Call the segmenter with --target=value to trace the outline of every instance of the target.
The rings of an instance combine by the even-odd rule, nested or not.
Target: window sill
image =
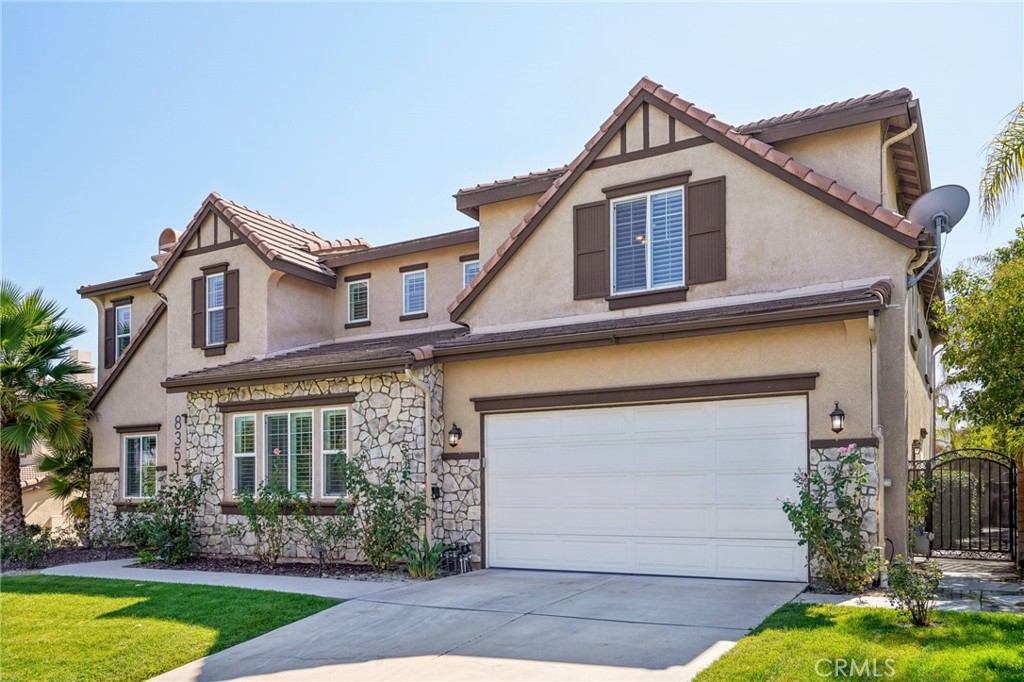
[[[311,503],[315,510],[313,515],[322,516],[335,516],[339,515],[339,509],[341,514],[351,514],[353,509],[351,504],[343,500],[338,500],[332,499],[328,500],[314,501]],[[221,502],[220,507],[221,513],[227,515],[241,515],[241,511],[237,502]],[[318,504],[320,509],[315,509]]]
[[[203,346],[202,349],[206,357],[216,356],[220,356],[225,355],[226,351],[226,344],[219,344],[212,346]]]
[[[682,286],[663,289],[647,290],[609,296],[605,298],[609,306],[609,310],[616,310],[685,301],[688,287]]]
[[[422,312],[420,313],[416,313],[408,314],[400,316],[399,320],[402,322],[415,320],[424,319],[428,318],[428,312]]]
[[[141,503],[147,501],[146,498],[132,498],[132,499],[115,502],[114,506],[118,511],[127,512],[135,511]]]
[[[367,327],[371,326],[371,320],[363,320],[361,321],[357,321],[346,323],[344,326],[345,329],[350,329],[363,327]]]

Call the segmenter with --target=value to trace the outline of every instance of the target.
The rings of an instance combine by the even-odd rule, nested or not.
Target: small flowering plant
[[[870,546],[863,526],[866,510],[863,500],[869,479],[859,446],[851,445],[837,449],[838,458],[833,461],[823,461],[808,471],[798,470],[793,479],[799,490],[796,500],[789,499],[782,501],[782,507],[799,538],[799,545],[808,545],[811,560],[826,588],[838,592],[861,592],[870,584],[878,567],[878,556]]]

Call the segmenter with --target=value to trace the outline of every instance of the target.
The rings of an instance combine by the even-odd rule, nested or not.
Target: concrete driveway
[[[438,581],[388,586],[160,676],[158,681],[297,680],[634,680],[658,679],[689,680],[773,611],[805,589],[803,583],[788,583],[489,569]]]

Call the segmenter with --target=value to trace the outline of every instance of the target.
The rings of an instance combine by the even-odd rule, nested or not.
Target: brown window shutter
[[[239,342],[239,273],[238,269],[226,271],[224,280],[225,292],[225,343]]]
[[[116,312],[114,308],[106,308],[104,311],[104,367],[109,368],[114,365],[116,352],[115,346],[116,338]]]
[[[609,296],[610,291],[610,237],[609,206],[607,201],[574,206],[574,249],[575,253],[574,274],[574,297],[576,300]]]
[[[725,177],[720,177],[707,180],[689,183],[686,188],[686,219],[685,230],[686,284],[692,284],[726,279],[726,208]]]
[[[206,322],[205,318],[206,308],[206,296],[205,277],[197,277],[192,279],[192,348],[200,348],[206,345]]]

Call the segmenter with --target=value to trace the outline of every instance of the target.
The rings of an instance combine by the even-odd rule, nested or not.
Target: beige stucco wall
[[[463,264],[458,258],[478,252],[476,244],[462,244],[402,256],[354,264],[340,269],[338,276],[339,283],[335,300],[335,312],[334,337],[342,338],[391,332],[401,333],[425,329],[453,326],[446,308],[463,287]],[[403,273],[399,271],[402,266],[427,263],[426,278],[427,318],[403,321]],[[369,284],[370,326],[345,329],[348,318],[348,289],[344,277],[370,273]]]
[[[242,244],[193,256],[182,257],[173,266],[159,288],[159,293],[166,297],[168,304],[167,318],[171,335],[167,338],[168,376],[265,354],[268,349],[268,282],[273,272],[247,245]],[[201,267],[228,262],[229,269],[239,269],[240,306],[239,315],[239,342],[227,344],[225,355],[206,357],[201,348],[191,348],[191,280],[202,275]],[[211,216],[204,222],[204,228],[209,229],[205,224],[213,221]]]
[[[168,315],[166,312],[143,342],[121,374],[102,399],[90,424],[93,435],[93,467],[104,468],[121,466],[122,436],[115,432],[115,427],[145,424],[159,424],[157,454],[157,466],[166,466],[172,463],[175,417],[185,412],[186,403],[184,394],[167,394],[159,384],[167,377],[168,329]]]
[[[132,338],[139,331],[149,314],[159,302],[159,297],[145,284],[137,287],[91,298],[97,309],[98,350],[95,364],[97,373],[97,381],[102,381],[111,368],[105,368],[105,346],[104,342],[105,324],[104,316],[106,309],[112,307],[112,301],[132,296],[131,308]]]
[[[483,263],[493,254],[500,244],[504,241],[526,213],[534,206],[541,195],[539,194],[481,206],[479,210],[479,251]]]
[[[881,201],[880,159],[882,136],[882,123],[877,121],[797,138],[775,144],[779,150],[791,155],[820,173],[836,179],[851,189],[876,201]]]
[[[291,275],[271,271],[267,285],[267,303],[265,312],[267,323],[267,351],[272,352],[333,339],[335,324],[335,302],[343,286],[336,289]]]
[[[47,484],[42,484],[22,491],[22,501],[26,525],[35,525],[53,530],[70,525],[70,518],[64,514],[64,503],[50,494]]]
[[[803,286],[885,276],[900,280],[912,251],[844,215],[718,145],[706,145],[586,172],[470,307],[462,320],[475,328],[607,312],[607,303],[601,299],[573,301],[573,206],[605,199],[601,188],[690,169],[693,181],[725,175],[727,179],[727,280],[690,287],[687,304],[731,295],[776,292]],[[481,214],[481,235],[490,230],[485,213]]]

